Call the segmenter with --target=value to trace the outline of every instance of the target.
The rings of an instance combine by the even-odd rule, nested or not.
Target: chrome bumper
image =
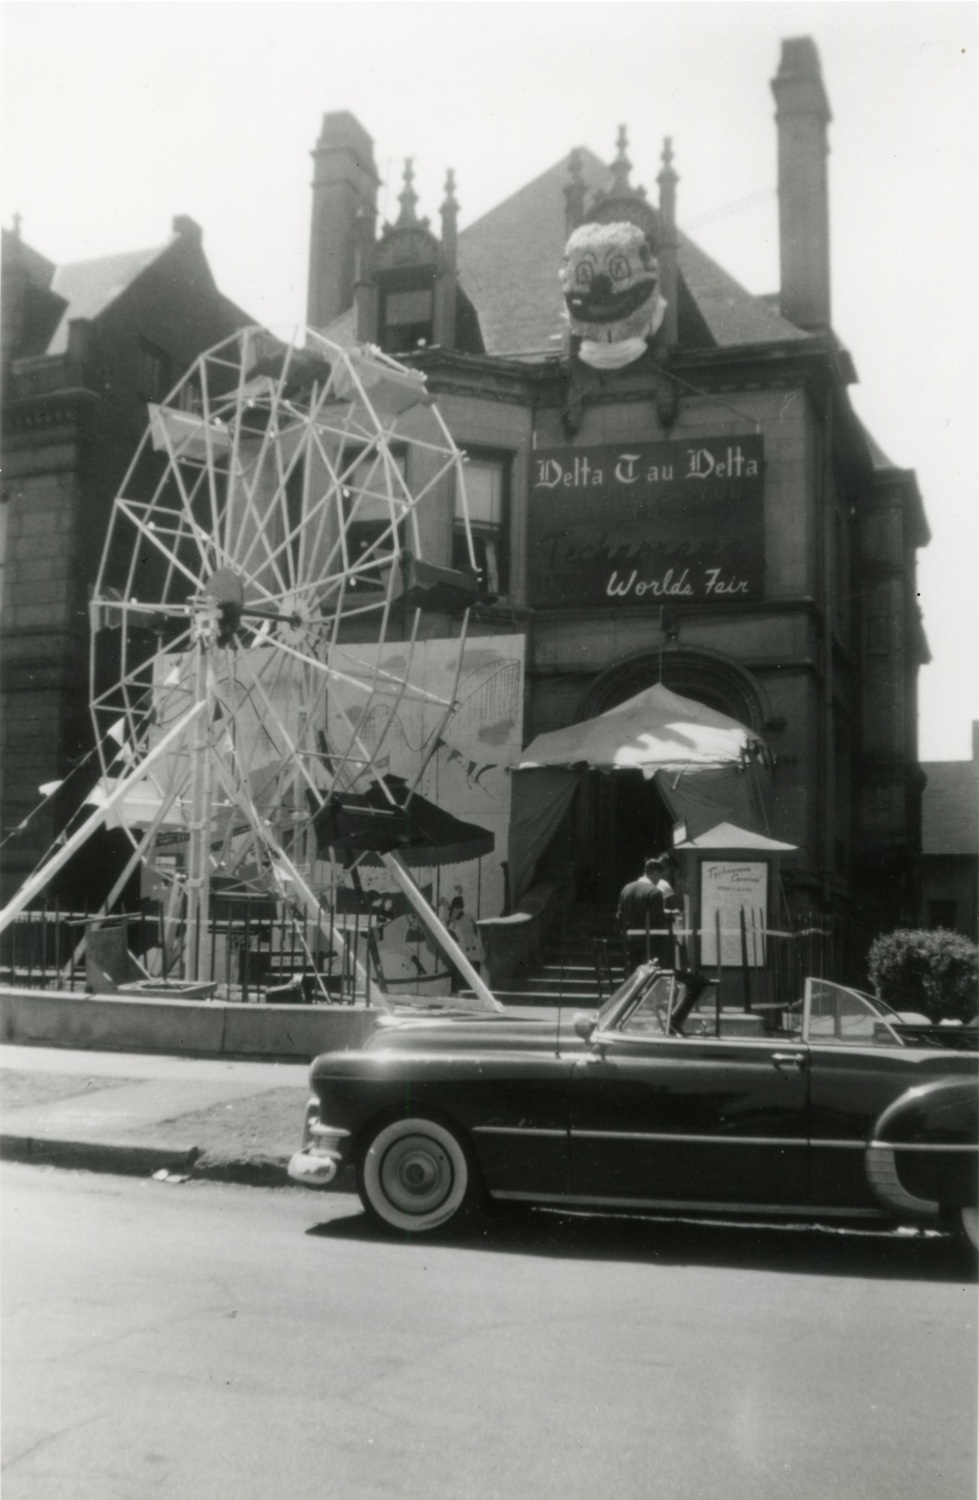
[[[288,1165],[288,1175],[290,1179],[304,1186],[312,1188],[324,1187],[333,1181],[337,1174],[339,1163],[336,1157],[300,1151],[293,1154]]]
[[[342,1145],[350,1135],[348,1131],[325,1125],[319,1120],[319,1101],[314,1096],[307,1104],[300,1150],[293,1154],[288,1165],[288,1175],[291,1180],[310,1188],[326,1187],[334,1180],[343,1161]]]

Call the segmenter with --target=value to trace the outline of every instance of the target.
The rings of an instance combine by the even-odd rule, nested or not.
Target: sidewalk
[[[93,1170],[139,1174],[159,1171],[254,1184],[285,1185],[287,1158],[298,1148],[306,1099],[308,1067],[305,1063],[259,1063],[140,1054],[83,1051],[3,1044],[0,1053],[0,1157]]]

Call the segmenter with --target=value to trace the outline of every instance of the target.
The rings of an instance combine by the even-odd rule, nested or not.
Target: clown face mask
[[[582,337],[581,358],[588,362],[617,365],[630,362],[643,352],[645,341],[660,327],[666,306],[658,291],[658,265],[641,230],[631,223],[584,224],[569,237],[561,270],[561,280],[572,333]],[[606,358],[600,356],[594,345],[606,345]],[[608,345],[624,346],[613,353]]]

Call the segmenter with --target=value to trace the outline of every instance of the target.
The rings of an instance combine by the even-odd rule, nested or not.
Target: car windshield
[[[658,984],[670,977],[659,971],[651,970],[647,964],[639,968],[625,979],[600,1008],[596,1020],[596,1029],[605,1030],[634,1009],[634,1004],[646,991],[651,983]]]
[[[859,991],[822,979],[810,978],[806,983],[806,997],[804,1037],[808,1041],[841,1045],[881,1044],[886,1045],[902,1045],[901,1039],[894,1026],[901,1018],[882,1002]]]
[[[702,1006],[708,1007],[713,1014],[713,981],[699,975],[660,970],[654,967],[643,966],[624,983],[599,1013],[598,1030],[613,1028],[625,1034],[658,1035],[680,1035],[684,1033],[684,1026],[691,1014]]]

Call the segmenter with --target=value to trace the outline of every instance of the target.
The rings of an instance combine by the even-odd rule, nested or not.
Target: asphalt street
[[[697,1496],[699,1500],[922,1500],[971,1500],[976,1491],[977,1288],[961,1253],[950,1241],[602,1219],[537,1212],[501,1220],[470,1242],[438,1244],[385,1240],[369,1228],[354,1197],[196,1182],[178,1184],[6,1164],[4,1181],[4,1500],[224,1500],[496,1500],[583,1500]]]

